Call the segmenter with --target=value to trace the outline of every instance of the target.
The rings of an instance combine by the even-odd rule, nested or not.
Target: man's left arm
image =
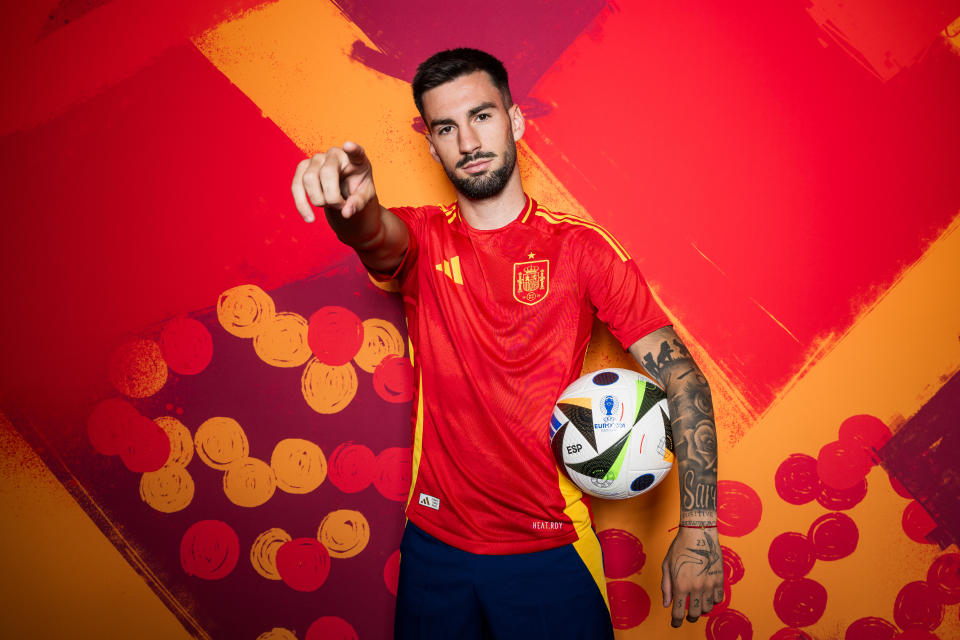
[[[664,327],[649,334],[632,345],[629,350],[634,357],[666,392],[669,408],[679,477],[681,514],[678,531],[664,559],[662,581],[663,603],[666,608],[672,602],[672,626],[680,627],[686,612],[687,621],[694,622],[723,599],[723,565],[717,530],[717,439],[710,388],[706,379],[689,352],[672,327]]]

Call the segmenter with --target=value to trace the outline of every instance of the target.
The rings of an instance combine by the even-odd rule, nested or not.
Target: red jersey
[[[496,230],[475,230],[464,221],[457,205],[391,209],[410,229],[409,247],[393,278],[398,281],[405,307],[414,363],[413,470],[407,517],[426,532],[448,544],[470,552],[488,554],[526,553],[572,543],[590,522],[579,492],[557,468],[548,439],[551,411],[562,390],[579,376],[595,312],[626,348],[645,335],[670,323],[652,297],[640,272],[619,243],[599,225],[573,215],[551,212],[528,197],[524,208],[513,222]]]

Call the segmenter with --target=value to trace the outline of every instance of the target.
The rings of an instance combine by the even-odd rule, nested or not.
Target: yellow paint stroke
[[[355,363],[363,370],[369,373],[373,373],[377,366],[388,355],[403,356],[405,344],[404,338],[393,324],[386,320],[377,318],[371,318],[363,322],[363,343],[359,351],[354,358]]]
[[[275,304],[271,297],[259,287],[255,285],[248,284],[231,288],[221,294],[217,303],[217,316],[222,327],[232,335],[243,338],[252,338],[262,331],[265,323],[275,315]]]
[[[249,454],[249,444],[243,428],[236,420],[226,417],[213,417],[201,424],[194,437],[194,442],[197,454],[204,463],[215,469],[224,470],[232,463],[245,457]]]
[[[256,538],[251,547],[250,560],[253,567],[264,578],[277,581],[282,579],[276,565],[276,557],[277,551],[284,543],[289,542],[292,538],[287,532],[280,528],[272,528],[263,532]],[[281,636],[268,636],[272,637],[283,637]],[[261,638],[267,634],[262,634]]]
[[[348,558],[356,556],[367,546],[370,536],[369,525],[364,515],[358,511],[343,509],[331,512],[322,520],[317,533],[318,540],[327,548],[331,557],[340,558]]]
[[[170,454],[165,465],[174,465],[185,467],[189,464],[193,457],[194,453],[193,437],[188,428],[177,418],[170,416],[161,416],[154,419],[155,423],[163,429],[170,441]]]
[[[163,387],[168,377],[168,370],[159,345],[153,340],[138,339],[127,342],[116,348],[110,356],[109,367],[109,377],[114,387],[123,394],[133,398],[144,398],[154,395]]]
[[[184,467],[173,464],[169,464],[158,470],[142,474],[140,484],[140,495],[142,500],[156,510],[165,513],[173,513],[184,509],[191,503],[195,493],[195,485],[192,476]]]
[[[320,486],[326,477],[327,471],[327,463],[321,448],[314,443],[303,439],[290,438],[279,441],[273,451],[271,457],[270,465],[276,475],[278,487],[285,492],[295,494],[305,494],[313,491]]]
[[[944,29],[943,35],[949,47],[955,54],[960,55],[960,17],[958,17]]]
[[[301,381],[301,391],[307,403],[314,411],[324,414],[331,414],[339,412],[347,406],[355,396],[358,386],[358,380],[353,366],[350,362],[339,366],[333,366],[322,363],[314,357],[304,369]]]
[[[287,629],[278,627],[270,630],[259,635],[256,640],[297,640],[297,637],[295,633]]]
[[[307,341],[308,327],[307,320],[298,314],[290,312],[279,312],[261,325],[261,330],[253,339],[253,347],[258,356],[266,363],[278,367],[297,367],[305,364],[312,354]]]
[[[250,508],[260,506],[268,501],[275,493],[277,482],[273,469],[264,461],[256,458],[246,457],[229,464],[223,476],[223,489],[228,499],[238,506]]]

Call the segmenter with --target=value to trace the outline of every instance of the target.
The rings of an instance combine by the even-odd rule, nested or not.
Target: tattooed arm
[[[723,599],[723,565],[716,526],[717,516],[717,442],[710,388],[705,377],[672,327],[664,327],[639,340],[630,347],[630,352],[666,392],[670,411],[672,432],[680,485],[680,526],[663,562],[662,590],[664,607],[672,605],[672,625],[677,628],[682,624],[689,595],[689,608],[686,612],[687,620],[693,622]]]

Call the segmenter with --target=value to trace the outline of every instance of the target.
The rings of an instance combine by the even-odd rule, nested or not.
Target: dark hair
[[[512,99],[509,88],[507,71],[501,61],[490,54],[476,49],[466,48],[457,48],[436,53],[419,65],[412,83],[414,100],[418,110],[423,118],[423,94],[429,90],[468,74],[478,71],[485,71],[490,77],[494,85],[501,93],[506,108],[512,106]]]

